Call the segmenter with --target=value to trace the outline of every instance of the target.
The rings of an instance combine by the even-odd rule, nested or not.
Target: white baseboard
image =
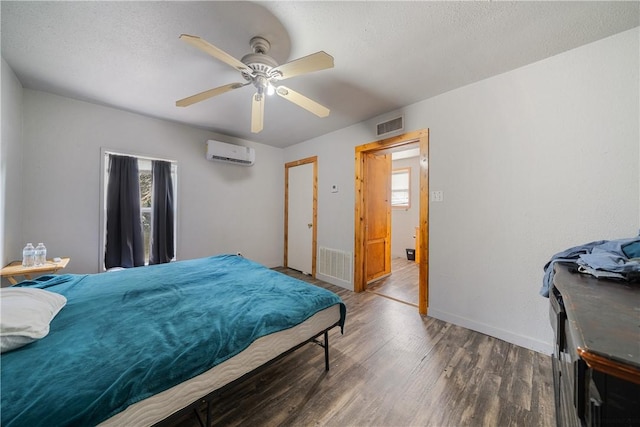
[[[316,278],[323,281],[343,288],[348,290],[353,291],[353,284],[333,277],[324,275],[320,273],[316,273]]]
[[[501,329],[497,328],[465,318],[449,313],[440,311],[429,307],[428,312],[428,316],[479,332],[505,341],[543,354],[550,355],[553,353],[553,344],[550,342],[546,342],[520,335]]]

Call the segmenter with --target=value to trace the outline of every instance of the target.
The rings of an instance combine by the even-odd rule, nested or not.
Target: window
[[[394,208],[410,208],[410,168],[399,169],[393,170],[391,180],[391,206]]]
[[[101,223],[102,230],[101,235],[102,239],[101,243],[100,264],[104,269],[104,261],[106,237],[107,217],[107,193],[109,177],[109,156],[112,154],[133,157],[137,159],[140,197],[140,219],[142,227],[144,251],[144,261],[145,265],[149,265],[151,238],[153,180],[152,173],[152,160],[161,160],[154,158],[102,150],[103,163],[102,186],[101,184],[102,196]],[[173,237],[174,255],[177,239],[177,162],[168,160],[164,161],[171,163],[171,176],[174,201],[173,206]]]

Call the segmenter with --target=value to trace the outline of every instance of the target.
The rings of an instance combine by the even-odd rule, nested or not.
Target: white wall
[[[0,162],[0,242],[0,260],[2,267],[15,259],[21,259],[24,243],[21,232],[22,181],[23,176],[21,167],[22,157],[22,99],[23,89],[21,84],[7,63],[2,58],[1,65],[1,121]]]
[[[548,301],[538,295],[543,266],[553,253],[586,241],[636,235],[640,226],[639,33],[638,28],[404,108],[406,130],[430,129],[430,187],[444,191],[444,202],[430,205],[430,301],[429,314],[540,351],[551,352],[551,333],[547,313]],[[116,149],[178,160],[179,166],[179,226],[178,257],[183,259],[236,250],[271,267],[282,263],[283,163],[317,154],[319,163],[318,245],[353,252],[354,218],[354,146],[375,141],[374,128],[380,117],[281,150],[241,140],[257,149],[257,164],[249,169],[207,162],[204,158],[204,141],[215,135],[201,130],[31,90],[24,90],[22,147],[15,146],[19,133],[19,113],[5,114],[4,105],[20,106],[20,84],[12,77],[7,85],[14,95],[5,95],[5,66],[3,62],[2,160],[5,246],[9,258],[18,258],[24,241],[45,241],[51,256],[72,256],[67,272],[98,272],[100,147]],[[8,164],[19,165],[22,154],[25,161],[7,177]],[[5,148],[5,137],[13,140],[9,154]],[[331,194],[330,187],[337,184],[339,191]],[[8,235],[16,241],[8,245]]]
[[[419,161],[419,157],[394,160],[392,163],[392,169],[410,168],[410,208],[392,208],[391,247],[391,257],[397,257],[406,258],[406,248],[415,249],[415,229],[419,224],[419,206],[420,187],[419,178],[420,174]]]
[[[639,67],[639,32],[637,28],[404,108],[405,130],[430,129],[430,189],[444,190],[444,202],[430,204],[429,315],[459,324],[538,351],[551,353],[552,334],[548,318],[548,300],[538,295],[545,264],[554,253],[574,245],[598,239],[611,239],[637,235],[640,224],[639,173],[640,110]],[[353,251],[354,215],[354,146],[374,141],[373,131],[380,117],[285,149],[285,162],[318,154],[319,162],[318,245]],[[329,193],[329,183],[338,185],[341,191],[334,196]]]
[[[82,273],[100,271],[99,241],[100,231],[99,212],[101,147],[154,157],[165,158],[178,161],[178,231],[177,254],[178,260],[240,251],[247,257],[270,266],[282,265],[283,248],[283,196],[284,180],[282,150],[246,141],[238,141],[256,149],[256,165],[249,167],[210,162],[205,159],[205,141],[219,136],[210,132],[33,90],[24,90],[23,168],[25,172],[23,185],[24,199],[21,207],[23,239],[35,242],[45,242],[49,256],[71,256],[71,261],[65,272]],[[226,137],[226,142],[239,142]],[[11,228],[19,224],[6,224]]]

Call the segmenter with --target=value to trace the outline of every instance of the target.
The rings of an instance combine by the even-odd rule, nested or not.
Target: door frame
[[[285,164],[285,189],[284,212],[284,255],[283,266],[288,268],[288,220],[289,198],[289,168],[311,163],[313,164],[313,193],[312,244],[312,268],[311,275],[314,279],[316,275],[317,241],[317,212],[318,190],[318,165],[317,156],[310,157],[290,162]]]
[[[366,183],[363,174],[365,170],[365,153],[373,153],[388,150],[417,142],[419,144],[420,156],[419,160],[420,168],[419,217],[419,249],[421,256],[419,266],[419,297],[418,306],[420,314],[426,315],[428,308],[428,267],[429,255],[428,248],[429,174],[428,166],[429,156],[429,129],[423,129],[418,131],[410,132],[400,135],[372,142],[355,147],[355,211],[354,274],[354,292],[362,292],[366,289],[365,276],[365,222],[364,218],[365,208],[365,190]]]

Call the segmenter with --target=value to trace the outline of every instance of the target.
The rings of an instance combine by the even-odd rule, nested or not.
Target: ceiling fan
[[[176,106],[185,107],[221,94],[252,84],[258,91],[252,96],[251,131],[258,134],[263,128],[265,96],[274,93],[320,117],[325,117],[329,115],[330,110],[322,105],[289,88],[281,85],[277,85],[279,81],[311,72],[334,67],[333,57],[322,51],[280,65],[271,57],[267,54],[271,46],[267,40],[261,37],[253,37],[250,41],[250,45],[253,52],[246,55],[239,60],[199,37],[185,34],[181,34],[181,39],[206,53],[238,70],[246,82],[242,83],[232,83],[202,92],[177,101]]]

